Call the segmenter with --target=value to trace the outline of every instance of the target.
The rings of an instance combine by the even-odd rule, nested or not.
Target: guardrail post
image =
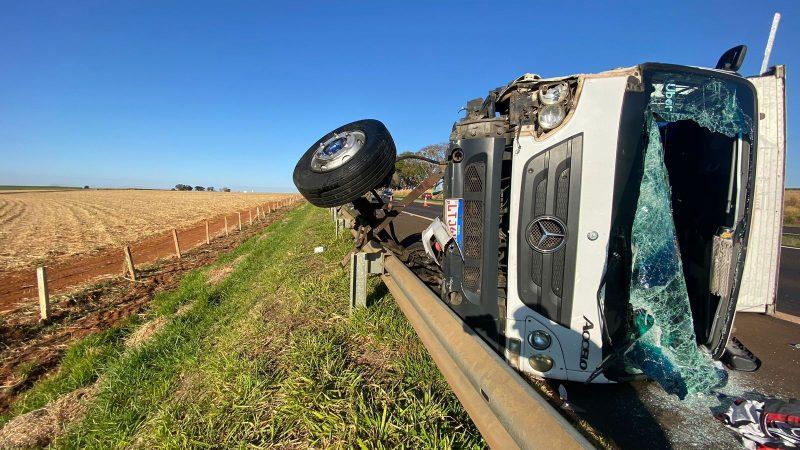
[[[368,274],[382,274],[384,269],[383,264],[383,254],[377,253],[354,252],[351,256],[350,267],[350,307],[351,313],[355,308],[362,307],[368,307],[372,304],[368,301],[367,290],[367,286]]]

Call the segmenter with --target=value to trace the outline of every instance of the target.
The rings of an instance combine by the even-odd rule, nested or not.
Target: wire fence
[[[211,217],[187,227],[169,228],[162,232],[119,248],[106,248],[92,254],[79,254],[44,268],[32,268],[10,271],[0,281],[0,314],[16,310],[21,304],[39,297],[42,318],[46,319],[49,306],[49,295],[66,291],[80,284],[113,276],[135,277],[136,267],[154,262],[163,258],[181,258],[186,251],[202,245],[209,245],[213,239],[239,232],[245,228],[261,224],[270,214],[299,202],[301,197],[296,194],[268,202],[257,204],[247,208]],[[126,246],[131,258],[130,265],[126,264]],[[43,273],[37,276],[37,270]]]

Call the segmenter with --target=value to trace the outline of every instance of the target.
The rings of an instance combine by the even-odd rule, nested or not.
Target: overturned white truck
[[[648,375],[679,396],[724,384],[725,372],[712,362],[725,356],[745,271],[757,178],[777,175],[757,172],[761,130],[783,129],[783,116],[760,114],[759,105],[783,105],[783,88],[761,93],[752,82],[736,73],[745,53],[741,46],[726,53],[714,69],[651,63],[606,72],[544,79],[529,73],[466,104],[466,116],[454,124],[444,166],[444,205],[441,217],[422,237],[433,262],[422,270],[437,272],[430,283],[447,305],[516,369],[542,377],[587,382],[614,382]],[[374,189],[390,184],[396,157],[393,141],[381,122],[366,120],[348,124],[324,136],[307,151],[293,172],[296,186],[312,204],[327,207],[350,203],[356,217],[357,246],[373,238],[402,254],[410,249],[398,247],[388,225],[402,205],[383,202]],[[753,371],[756,359],[741,347],[728,348],[728,362]],[[779,233],[762,235],[758,252],[777,257]],[[762,76],[783,81],[780,68]],[[404,258],[412,264],[423,265],[418,257]]]

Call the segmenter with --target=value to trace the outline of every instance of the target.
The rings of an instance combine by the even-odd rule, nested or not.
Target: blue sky
[[[800,69],[800,2],[634,2],[490,3],[406,2],[312,3],[269,2],[138,1],[2,1],[0,32],[0,184],[55,184],[105,186],[169,187],[181,183],[265,190],[292,190],[291,173],[298,157],[321,135],[341,124],[361,118],[378,118],[388,125],[400,150],[415,150],[429,143],[446,141],[452,124],[466,100],[480,96],[527,71],[549,76],[598,71],[650,61],[712,66],[723,51],[741,42],[750,50],[742,74],[758,71],[774,11],[783,15],[771,61],[788,65],[788,186],[800,186],[800,151],[794,139],[800,135],[795,67]]]

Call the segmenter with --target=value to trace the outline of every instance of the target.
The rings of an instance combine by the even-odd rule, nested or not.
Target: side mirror
[[[721,56],[715,67],[717,69],[735,72],[738,72],[744,61],[747,51],[747,45],[739,45],[728,50]]]

